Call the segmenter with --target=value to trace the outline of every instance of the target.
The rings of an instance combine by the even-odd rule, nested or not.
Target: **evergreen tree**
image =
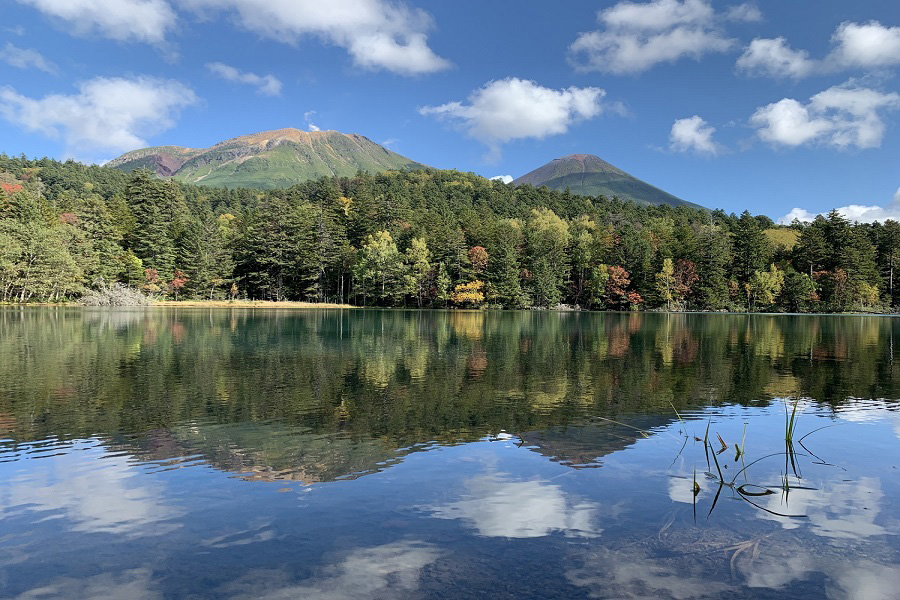
[[[559,304],[569,269],[567,257],[565,253],[569,240],[569,229],[567,223],[549,209],[534,209],[528,222],[527,237],[529,269],[531,273],[531,294],[536,305],[549,308]]]
[[[135,227],[130,236],[129,245],[136,256],[141,259],[145,268],[155,270],[162,279],[168,280],[173,276],[175,268],[176,250],[174,241],[170,235],[172,202],[169,196],[170,188],[156,178],[147,170],[137,170],[127,186],[126,196],[135,218]]]
[[[748,283],[755,271],[762,270],[771,256],[771,249],[768,241],[759,223],[748,211],[744,211],[739,218],[733,233],[733,272],[740,283]]]

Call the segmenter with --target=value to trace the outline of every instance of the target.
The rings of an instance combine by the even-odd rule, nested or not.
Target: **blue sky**
[[[102,161],[146,144],[205,147],[230,137],[281,127],[334,129],[365,136],[415,160],[440,168],[455,168],[488,176],[520,176],[559,155],[593,153],[645,180],[689,201],[736,212],[746,209],[773,217],[808,216],[837,207],[856,220],[900,218],[900,11],[894,1],[844,0],[731,2],[701,0],[595,1],[281,0],[0,0],[0,149],[8,154]]]

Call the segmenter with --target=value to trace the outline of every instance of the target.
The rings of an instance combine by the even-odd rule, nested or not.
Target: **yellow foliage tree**
[[[471,282],[457,285],[451,293],[450,298],[451,302],[459,306],[480,306],[484,301],[485,297],[483,292],[484,282],[477,280]]]

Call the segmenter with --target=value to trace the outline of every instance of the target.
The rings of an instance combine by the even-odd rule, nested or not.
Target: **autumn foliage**
[[[450,295],[450,299],[453,304],[460,306],[469,306],[473,307],[481,305],[485,301],[485,296],[483,292],[484,282],[476,280],[471,282],[457,285]]]

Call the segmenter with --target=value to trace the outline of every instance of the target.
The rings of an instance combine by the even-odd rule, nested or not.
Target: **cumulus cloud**
[[[832,37],[832,42],[837,46],[831,55],[831,60],[839,64],[852,67],[873,68],[900,64],[900,27],[886,27],[874,20],[864,24],[845,22],[839,25]]]
[[[900,27],[886,27],[876,20],[865,23],[843,22],[837,28],[831,38],[833,48],[828,55],[821,59],[810,59],[808,51],[792,49],[784,37],[754,39],[746,48],[736,64],[738,69],[752,76],[763,76],[801,78],[815,74],[828,73],[848,69],[859,69],[868,70],[900,64]]]
[[[841,214],[852,221],[868,223],[877,221],[882,222],[889,219],[900,221],[900,189],[899,187],[891,202],[884,206],[874,205],[853,204],[840,207],[835,209]],[[820,214],[824,215],[826,213],[815,213],[799,207],[795,207],[787,214],[779,219],[780,224],[789,224],[795,220],[808,222],[813,220]]]
[[[569,48],[574,65],[580,70],[616,73],[638,73],[664,62],[673,62],[688,57],[698,60],[705,54],[728,51],[736,42],[725,36],[719,24],[725,19],[752,20],[760,16],[759,11],[748,5],[734,7],[723,15],[717,14],[707,0],[654,0],[646,3],[624,1],[598,13],[598,19],[603,26],[602,30],[582,33]]]
[[[40,133],[49,137],[63,139],[68,153],[123,152],[148,145],[144,138],[157,134],[174,126],[176,118],[181,109],[196,103],[198,99],[192,90],[178,82],[147,77],[128,78],[110,78],[98,77],[78,84],[78,92],[70,95],[53,94],[37,99],[18,94],[12,87],[0,87],[0,116],[30,131]]]
[[[175,27],[176,19],[175,12],[165,0],[17,0],[23,4],[30,5],[49,17],[65,22],[67,28],[78,35],[91,35],[98,34],[111,39],[122,41],[134,41],[160,45],[164,42],[167,32]]]
[[[700,117],[696,115],[691,117],[676,120],[671,128],[670,137],[670,149],[679,152],[694,152],[702,154],[715,155],[719,153],[722,148],[712,139],[716,129]]]
[[[510,184],[515,179],[510,175],[500,175],[489,178],[494,181],[499,181],[505,184]]]
[[[595,87],[573,87],[557,90],[541,86],[533,81],[514,78],[509,78],[490,82],[470,94],[467,104],[456,101],[437,106],[422,107],[419,112],[424,115],[430,115],[459,122],[469,136],[490,146],[492,157],[497,158],[501,144],[518,139],[531,138],[542,139],[552,135],[566,133],[571,125],[579,121],[596,117],[604,111],[602,100],[606,91]]]
[[[227,81],[251,85],[257,88],[258,93],[266,95],[276,96],[280,95],[282,87],[282,82],[277,78],[272,75],[260,75],[250,72],[245,72],[224,63],[217,62],[206,65],[209,70],[216,75]]]
[[[204,18],[223,12],[231,14],[240,26],[261,36],[285,43],[296,44],[301,37],[313,35],[347,50],[357,65],[367,69],[382,69],[405,75],[414,75],[435,72],[449,67],[449,62],[435,54],[428,45],[426,32],[432,27],[432,20],[426,12],[400,3],[383,0],[331,0],[324,2],[317,0],[183,0],[182,4]]]
[[[786,98],[758,109],[750,118],[751,125],[755,127],[759,138],[776,145],[797,146],[812,143],[824,144],[842,149],[853,147],[862,149],[880,147],[885,131],[885,125],[880,112],[900,108],[900,93],[885,93],[872,89],[858,86],[852,80],[841,85],[832,87],[813,96],[806,105],[794,99]]]
[[[791,48],[784,37],[779,37],[772,39],[757,38],[753,40],[736,63],[738,69],[751,76],[763,76],[801,78],[810,75],[818,66],[817,62],[809,58],[808,52]]]

